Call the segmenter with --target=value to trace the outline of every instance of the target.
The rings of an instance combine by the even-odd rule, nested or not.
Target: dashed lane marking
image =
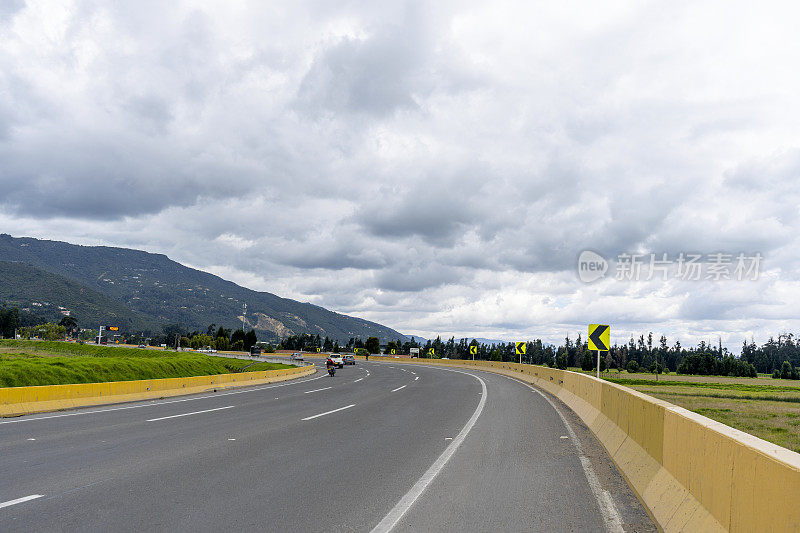
[[[350,405],[322,413],[301,419],[301,421],[305,421],[310,420],[327,415],[348,409],[356,405],[354,404],[350,404]]]
[[[27,496],[4,502],[0,503],[0,508],[8,507],[11,506],[29,501],[43,497],[43,495],[37,494]]]
[[[148,422],[152,422],[181,417],[189,416],[211,412],[229,409],[235,407],[232,405],[223,407],[204,410],[174,415],[169,416],[150,419],[146,420]]]

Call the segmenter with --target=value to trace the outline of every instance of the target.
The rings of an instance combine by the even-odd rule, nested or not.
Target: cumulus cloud
[[[409,333],[515,339],[526,334],[556,341],[594,321],[610,321],[621,338],[647,328],[680,336],[686,342],[721,337],[735,349],[743,336],[765,336],[791,326],[791,300],[800,272],[797,263],[800,150],[796,135],[799,77],[791,67],[800,57],[794,26],[798,7],[783,1],[751,6],[728,2],[535,5],[518,2],[398,2],[390,6],[359,2],[251,6],[163,4],[49,3],[5,2],[0,10],[0,222],[3,232],[83,243],[128,246],[158,252],[249,286],[376,320]],[[750,283],[579,282],[575,272],[577,255],[586,248],[611,258],[622,252],[761,252],[765,257],[763,279]]]

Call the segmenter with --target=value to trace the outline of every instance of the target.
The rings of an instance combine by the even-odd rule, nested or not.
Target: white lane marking
[[[566,436],[560,436],[560,439],[567,439],[570,437]]]
[[[313,378],[265,386],[249,388],[238,390],[188,398],[174,400],[152,401],[150,403],[102,409],[90,410],[59,414],[55,415],[39,416],[28,418],[21,418],[4,421],[0,421],[0,425],[7,424],[18,423],[57,418],[109,412],[147,407],[151,407],[176,403],[187,402],[236,394],[240,394],[305,383],[326,377],[327,374]]]
[[[174,415],[156,418],[146,420],[147,422],[151,422],[158,421],[180,417],[190,416],[192,415],[205,413],[222,410],[233,408],[235,406],[231,405],[228,406],[210,409]]]
[[[360,381],[364,379],[363,377],[358,379],[357,379],[353,382],[355,383]]]
[[[35,494],[0,503],[0,508],[8,507],[14,505],[43,497],[45,495]]]
[[[451,437],[446,437],[445,440],[453,440],[453,438]]]
[[[352,407],[356,405],[352,404],[347,406],[336,409],[315,415],[311,416],[301,419],[301,421],[305,421],[317,418],[323,416],[341,411]]]
[[[34,441],[37,439],[33,438],[29,438],[26,440],[30,441]]]
[[[415,377],[414,381],[416,381],[420,378],[419,377],[420,376]]]
[[[234,438],[228,438],[228,441],[236,441],[236,439]]]
[[[397,388],[391,391],[391,392],[395,392],[400,390],[406,387],[408,385],[404,385],[402,386]]]
[[[326,387],[312,390],[308,391],[305,391],[304,394],[307,394],[321,391],[331,389],[332,387],[328,386],[330,387]]]
[[[610,494],[607,490],[603,489],[589,459],[586,456],[580,443],[573,429],[561,411],[556,405],[546,394],[527,383],[505,376],[510,379],[530,388],[544,398],[558,414],[562,421],[568,433],[569,439],[575,447],[581,464],[591,490],[598,504],[600,512],[606,527],[607,531],[616,533],[623,532],[622,521],[621,516]]]
[[[446,370],[467,374],[478,380],[481,384],[483,394],[475,411],[461,431],[457,436],[424,474],[372,531],[372,533],[383,533],[391,531],[439,473],[459,447],[477,421],[486,403],[486,384],[481,378],[473,374],[450,369]]]

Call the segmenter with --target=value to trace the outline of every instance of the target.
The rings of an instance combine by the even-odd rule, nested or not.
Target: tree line
[[[716,346],[702,341],[695,346],[686,348],[677,340],[671,344],[663,334],[657,340],[652,332],[632,338],[624,344],[614,344],[600,359],[601,369],[711,375],[755,376],[757,372],[790,379],[800,379],[800,339],[789,333],[783,333],[759,346],[752,339],[743,341],[741,352],[737,357],[719,342]],[[412,347],[418,349],[419,357],[428,357],[432,350],[434,358],[471,359],[514,362],[521,360],[515,349],[515,342],[482,343],[466,338],[444,340],[440,337],[422,342],[415,339],[391,341],[382,346],[377,337],[352,337],[342,344],[338,340],[316,334],[303,333],[285,338],[275,346],[260,342],[268,353],[276,349],[331,352],[410,355]],[[204,331],[190,331],[181,324],[167,324],[156,334],[125,334],[122,339],[129,343],[188,347],[196,349],[209,348],[220,350],[246,351],[259,342],[256,332],[211,325]],[[537,364],[566,369],[579,367],[585,370],[593,370],[596,366],[596,355],[589,350],[587,341],[579,334],[574,340],[566,336],[563,343],[556,345],[538,339],[527,342],[526,353],[521,358],[524,363]],[[0,309],[0,337],[11,338],[16,333],[27,337],[38,336],[60,338],[77,335],[88,340],[98,333],[91,331],[81,333],[75,316],[63,317],[58,325],[46,323],[37,315],[3,305]],[[476,354],[470,353],[474,345]]]

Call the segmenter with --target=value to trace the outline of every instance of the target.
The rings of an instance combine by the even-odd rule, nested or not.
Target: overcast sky
[[[512,340],[540,337],[553,342],[585,331],[587,322],[611,323],[614,342],[648,330],[685,344],[719,337],[737,352],[743,338],[764,342],[769,335],[798,330],[800,231],[800,45],[797,2],[476,2],[251,2],[247,8],[231,2],[205,2],[201,9],[181,2],[0,2],[0,231],[14,235],[137,248],[159,253],[247,286],[381,322],[406,334],[472,336]],[[617,280],[613,262],[604,279],[584,284],[577,275],[577,255],[588,248],[612,260],[622,253],[763,254],[758,280]]]

